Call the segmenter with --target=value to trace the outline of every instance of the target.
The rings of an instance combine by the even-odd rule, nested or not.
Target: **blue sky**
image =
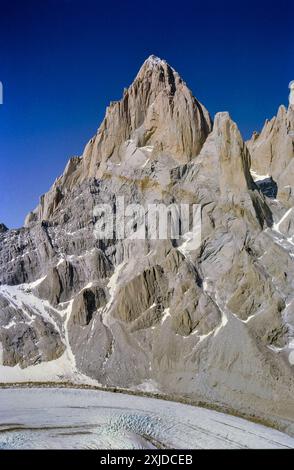
[[[131,83],[143,61],[151,54],[164,58],[177,70],[196,96],[208,109],[212,115],[219,111],[227,110],[238,125],[244,137],[248,138],[253,130],[260,129],[265,119],[274,116],[280,104],[288,102],[288,82],[294,78],[293,63],[293,31],[294,3],[290,0],[271,3],[263,1],[170,1],[162,0],[138,1],[58,0],[28,1],[0,0],[0,77],[4,90],[4,103],[0,107],[0,221],[12,228],[21,226],[27,212],[36,206],[40,195],[46,191],[61,172],[70,156],[81,154],[84,146],[96,131],[103,117],[108,102],[121,98],[123,88]]]

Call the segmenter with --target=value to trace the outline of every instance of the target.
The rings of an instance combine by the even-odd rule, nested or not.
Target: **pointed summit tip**
[[[160,57],[159,59],[159,57],[152,54],[153,55],[151,55],[147,58],[145,62],[149,63],[153,65],[159,65],[163,63],[166,63],[166,61],[161,59]]]
[[[157,69],[159,68],[168,66],[167,62],[159,57],[152,54],[144,61],[141,67],[141,69],[148,70],[153,69]]]
[[[166,73],[168,71],[178,75],[174,69],[174,68],[169,65],[166,60],[162,59],[157,56],[153,54],[152,54],[145,60],[140,69],[137,76],[141,76],[147,72],[153,71],[156,73],[160,72],[163,68],[164,69]]]
[[[0,223],[0,234],[4,233],[8,231],[8,229],[6,225],[2,223]]]

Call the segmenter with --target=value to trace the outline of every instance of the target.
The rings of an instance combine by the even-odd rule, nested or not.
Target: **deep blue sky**
[[[69,157],[81,153],[86,142],[95,132],[103,117],[105,108],[109,102],[120,98],[124,87],[131,83],[142,62],[152,53],[166,59],[181,75],[198,99],[203,102],[213,116],[218,111],[228,110],[246,139],[256,129],[261,127],[265,119],[273,116],[281,103],[288,104],[288,82],[294,78],[293,62],[293,30],[294,4],[292,0],[267,1],[245,2],[207,1],[123,0],[117,1],[72,0],[0,1],[0,78],[4,87],[4,104],[0,106],[0,221],[12,228],[22,225],[25,214],[37,205],[39,196],[46,191],[63,169]]]

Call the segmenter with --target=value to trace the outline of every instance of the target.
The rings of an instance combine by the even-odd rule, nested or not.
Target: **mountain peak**
[[[294,127],[294,109],[290,104],[288,109],[282,104],[278,109],[277,115],[266,121],[259,135],[254,135],[247,143],[252,159],[252,169],[259,175],[269,174],[278,184],[280,192],[284,186],[287,190],[292,186],[293,180],[293,159],[294,153],[293,149]]]
[[[61,200],[61,191],[58,185],[68,189],[88,178],[99,178],[112,173],[114,166],[116,172],[123,172],[123,176],[130,178],[135,168],[142,168],[142,164],[148,160],[157,160],[162,157],[167,158],[172,162],[186,163],[199,154],[202,147],[211,130],[212,124],[209,113],[206,109],[194,96],[185,83],[174,69],[169,66],[166,61],[152,55],[146,59],[133,82],[129,87],[124,89],[122,99],[111,103],[107,109],[106,114],[95,136],[90,139],[85,148],[81,159],[73,159],[61,177],[55,182],[51,191],[45,195],[41,201],[39,213],[43,219],[48,219]],[[35,218],[35,212],[27,218],[28,223]]]
[[[174,72],[176,73],[176,72],[168,63],[165,59],[162,59],[152,54],[145,60],[141,68],[145,67],[146,68],[151,68],[155,69],[164,68],[168,68]]]
[[[152,54],[146,59],[145,63],[146,61],[149,64],[153,64],[151,65],[166,63],[166,62],[167,61],[163,60],[157,56],[156,56]]]
[[[112,103],[107,110],[106,115],[96,135],[86,146],[83,156],[83,176],[101,176],[105,168],[106,161],[110,159],[117,164],[127,159],[130,151],[129,144],[130,140],[134,145],[133,154],[135,149],[149,147],[152,151],[149,156],[158,157],[162,154],[167,155],[180,162],[187,162],[199,153],[205,140],[211,129],[211,120],[208,112],[205,108],[194,96],[176,71],[165,61],[152,55],[145,60],[132,84],[125,90],[121,100]]]
[[[135,81],[146,78],[150,81],[150,77],[154,76],[159,83],[166,83],[164,84],[173,83],[175,87],[175,82],[181,83],[182,81],[179,75],[167,62],[167,61],[160,58],[154,55],[150,55],[143,63],[136,77]]]
[[[0,234],[2,233],[6,233],[4,232],[8,231],[8,229],[5,224],[1,223],[0,224]]]

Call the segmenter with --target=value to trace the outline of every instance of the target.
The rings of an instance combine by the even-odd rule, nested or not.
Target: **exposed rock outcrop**
[[[259,175],[270,175],[278,186],[278,196],[285,201],[290,197],[293,202],[293,194],[291,191],[294,179],[294,109],[291,105],[287,110],[284,106],[280,106],[277,115],[269,121],[267,120],[260,134],[254,133],[251,139],[247,144],[252,157],[252,170]]]
[[[154,382],[161,392],[226,405],[236,410],[272,420],[294,431],[294,388],[292,355],[294,336],[294,307],[293,284],[294,269],[293,180],[289,177],[293,160],[292,111],[281,108],[277,117],[246,145],[236,125],[227,113],[217,113],[212,126],[208,112],[194,97],[180,77],[166,62],[152,56],[143,65],[134,82],[124,93],[122,100],[110,106],[97,133],[86,146],[83,156],[71,159],[62,175],[41,199],[38,207],[27,216],[25,228],[0,232],[0,341],[3,351],[3,364],[25,366],[42,361],[52,361],[59,357],[71,363],[72,370],[106,385],[134,387]],[[123,196],[125,204],[141,204],[146,214],[150,203],[202,205],[201,243],[196,246],[190,243],[191,231],[179,238],[138,240],[129,238],[96,239],[94,230],[97,217],[93,210],[97,204],[108,203],[118,214],[119,198]],[[255,174],[271,174],[278,185],[277,199],[268,197]]]
[[[6,224],[0,223],[0,233],[4,233],[9,230],[8,229],[5,225]]]

